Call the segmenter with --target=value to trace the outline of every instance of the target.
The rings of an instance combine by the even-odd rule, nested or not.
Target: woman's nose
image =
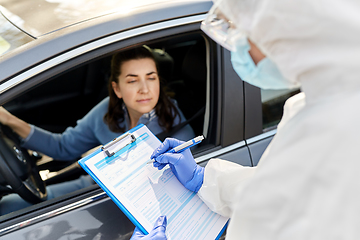
[[[140,89],[140,93],[147,93],[149,90],[148,85],[146,81],[141,81]]]

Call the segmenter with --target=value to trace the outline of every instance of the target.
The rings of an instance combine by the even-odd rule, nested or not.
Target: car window
[[[108,90],[107,83],[110,76],[110,67],[112,54],[108,55],[57,75],[46,82],[27,92],[10,102],[4,105],[10,112],[26,121],[50,131],[60,133],[64,131],[67,126],[75,126],[77,120],[81,118],[95,105],[108,96]],[[165,84],[167,94],[176,101],[183,114],[193,128],[196,134],[203,134],[204,116],[205,112],[207,75],[206,62],[206,52],[205,39],[199,34],[195,35],[176,39],[172,39],[170,43],[159,42],[147,44],[154,52],[158,64],[160,77]],[[199,114],[193,118],[198,112]]]
[[[283,107],[286,100],[290,97],[300,92],[300,89],[294,89],[272,90],[267,90],[261,89],[262,114],[262,123],[263,131],[266,131],[274,129],[281,119],[283,114]]]

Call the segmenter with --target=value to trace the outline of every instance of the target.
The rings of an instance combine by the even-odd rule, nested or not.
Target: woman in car
[[[111,75],[108,87],[110,95],[98,104],[73,127],[69,127],[61,134],[53,133],[27,123],[0,107],[0,122],[10,127],[23,139],[22,146],[28,149],[35,150],[58,160],[72,160],[78,158],[85,152],[99,145],[103,145],[139,124],[144,124],[156,135],[165,131],[169,133],[173,126],[177,125],[186,119],[177,107],[175,102],[166,95],[159,77],[156,63],[152,51],[145,47],[140,47],[115,54],[112,59],[111,66]],[[88,177],[81,177],[70,184],[67,182],[48,186],[48,199],[62,195],[92,184],[94,182]],[[178,131],[171,135],[184,141],[195,137],[191,126],[187,125]],[[3,209],[10,210],[6,206],[6,195],[0,202],[0,207],[3,215]]]

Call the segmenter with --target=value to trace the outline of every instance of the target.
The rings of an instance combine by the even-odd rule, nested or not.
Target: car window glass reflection
[[[0,56],[5,54],[10,51],[33,40],[34,39],[30,37],[26,34],[21,31],[13,25],[6,20],[4,16],[0,14]],[[24,21],[20,18],[14,15],[1,6],[0,5],[0,10],[2,13],[6,12],[14,17],[14,21],[21,26],[22,25],[24,24]]]
[[[267,131],[276,128],[276,126],[280,121],[283,114],[283,107],[285,103],[286,100],[290,97],[300,92],[299,88],[295,89],[272,90],[267,90],[261,89],[262,112],[263,116],[263,131]]]

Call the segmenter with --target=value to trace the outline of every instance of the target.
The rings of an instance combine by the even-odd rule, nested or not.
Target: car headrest
[[[205,83],[206,81],[207,72],[206,63],[206,49],[205,42],[204,40],[200,40],[194,45],[190,47],[185,56],[183,62],[182,68],[182,72],[184,76],[184,80],[187,82],[192,82],[192,83],[196,82],[200,82]]]
[[[168,82],[170,82],[171,81],[173,77],[174,61],[173,59],[168,53],[161,49],[152,49],[152,52],[156,61],[158,66],[159,76],[163,78]]]

